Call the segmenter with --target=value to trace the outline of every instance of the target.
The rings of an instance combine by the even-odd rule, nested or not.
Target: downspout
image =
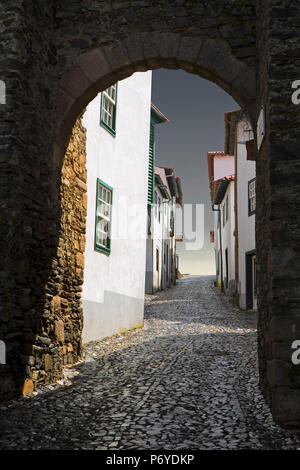
[[[235,268],[236,288],[237,304],[239,304],[239,296],[237,287],[239,282],[239,244],[238,221],[238,207],[237,186],[238,182],[237,163],[237,129],[236,127],[235,134],[235,146],[234,150],[235,162],[235,175],[234,200],[235,222]]]

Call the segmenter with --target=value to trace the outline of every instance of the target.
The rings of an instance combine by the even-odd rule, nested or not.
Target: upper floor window
[[[99,179],[97,179],[97,189],[96,210],[95,233],[95,248],[99,251],[109,254],[111,249],[111,221],[112,203],[113,189],[105,183]]]
[[[106,129],[115,137],[116,131],[116,117],[117,95],[117,84],[116,84],[104,90],[101,94],[101,107],[100,120],[100,124]]]
[[[248,215],[250,216],[255,213],[256,207],[256,179],[254,178],[248,182]]]

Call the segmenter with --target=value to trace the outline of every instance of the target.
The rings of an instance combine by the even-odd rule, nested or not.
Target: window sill
[[[105,122],[101,120],[100,122],[100,126],[107,130],[114,138],[116,135],[116,131],[112,128],[108,126]]]
[[[106,248],[100,245],[95,245],[95,251],[99,251],[97,252],[103,253],[107,255],[110,255],[111,251],[111,249],[110,248]]]

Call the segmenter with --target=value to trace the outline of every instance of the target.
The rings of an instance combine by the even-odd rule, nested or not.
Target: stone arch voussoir
[[[71,131],[77,117],[89,102],[101,91],[117,81],[128,77],[137,71],[144,71],[161,67],[184,70],[201,76],[216,83],[232,96],[245,111],[253,123],[255,118],[255,70],[249,67],[234,57],[228,45],[222,39],[205,39],[172,33],[147,32],[132,35],[123,41],[115,41],[79,55],[74,66],[63,73],[57,95],[57,134],[55,154],[59,159],[63,157]]]

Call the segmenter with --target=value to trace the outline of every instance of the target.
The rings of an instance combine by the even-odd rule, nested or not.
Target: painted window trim
[[[97,178],[96,199],[95,223],[94,245],[94,250],[105,254],[110,255],[111,251],[111,233],[112,217],[113,195],[113,188],[99,178]],[[100,185],[111,191],[111,210],[110,214],[109,233],[109,248],[106,247],[97,243],[97,235],[96,231],[97,227],[97,219],[98,199],[99,189]]]
[[[248,181],[248,215],[249,217],[256,213],[256,203],[255,206],[255,210],[251,211],[250,196],[250,184],[255,181],[255,199],[256,197],[256,177]]]
[[[116,118],[117,112],[118,92],[118,83],[116,83],[116,96],[114,108],[113,121],[113,127],[111,127],[106,124],[103,119],[103,101],[104,95],[102,91],[101,93],[100,112],[100,126],[107,130],[114,138],[116,135]]]

